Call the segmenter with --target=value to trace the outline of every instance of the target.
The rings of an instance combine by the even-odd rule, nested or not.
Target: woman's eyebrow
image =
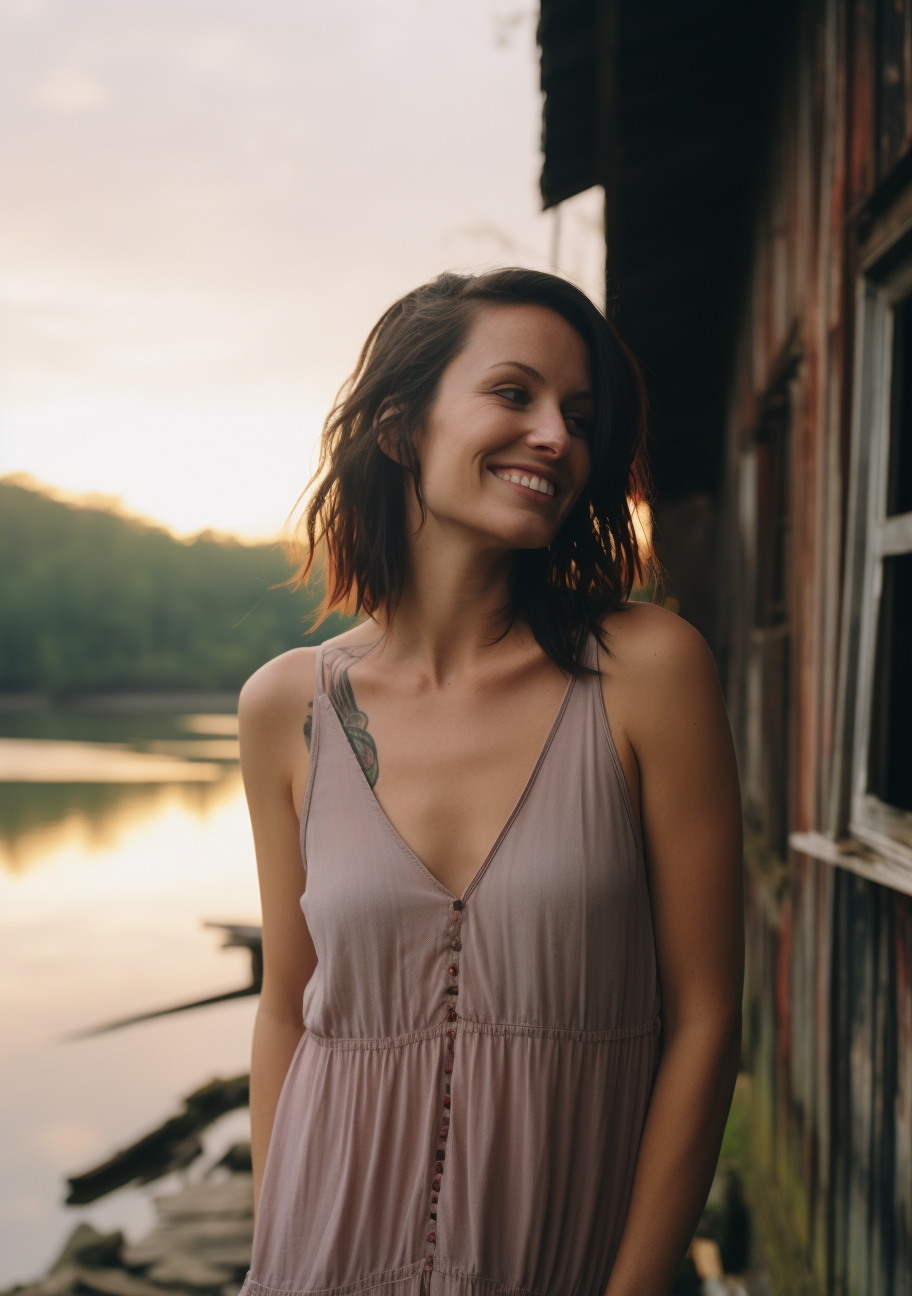
[[[532,367],[521,362],[513,360],[505,360],[489,367],[489,370],[506,366],[512,366],[518,368],[540,383],[544,384],[546,380],[542,374]]]

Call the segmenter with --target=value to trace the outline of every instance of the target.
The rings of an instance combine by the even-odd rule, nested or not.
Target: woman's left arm
[[[741,809],[738,778],[728,720],[714,664],[704,640],[686,623],[659,610],[643,608],[617,634],[617,664],[608,669],[623,685],[623,693],[637,704],[621,720],[637,765],[642,830],[650,888],[662,1002],[661,1056],[640,1147],[627,1220],[606,1296],[667,1296],[702,1212],[716,1165],[739,1062],[744,945]]]

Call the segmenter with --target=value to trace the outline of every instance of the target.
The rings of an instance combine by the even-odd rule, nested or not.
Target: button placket
[[[462,949],[461,922],[465,903],[459,899],[451,902],[447,934],[447,963],[445,968],[444,999],[446,1006],[446,1045],[444,1055],[444,1091],[430,1196],[429,1227],[427,1238],[429,1249],[425,1264],[427,1271],[432,1269],[437,1236],[437,1208],[443,1173],[445,1168],[446,1146],[450,1126],[451,1084],[457,1027],[456,1003],[459,992],[459,960],[457,956]]]

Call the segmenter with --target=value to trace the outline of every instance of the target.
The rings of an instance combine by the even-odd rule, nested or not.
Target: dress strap
[[[314,689],[313,699],[315,708],[318,698],[326,692],[324,682],[324,656],[325,644],[321,643],[318,647],[315,666]]]
[[[581,656],[581,664],[582,664],[597,672],[599,668],[598,640],[594,632],[590,631],[587,635],[586,641],[583,652]],[[598,676],[595,682],[600,683]]]

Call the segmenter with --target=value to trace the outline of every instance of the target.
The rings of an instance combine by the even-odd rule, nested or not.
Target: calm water
[[[71,1043],[64,1036],[111,1019],[243,986],[249,980],[249,956],[242,950],[221,951],[219,933],[204,928],[204,921],[260,921],[252,842],[235,754],[233,716],[0,715],[0,717],[0,770],[7,781],[19,761],[29,782],[0,781],[0,1069],[3,1157],[0,1172],[0,1287],[44,1273],[63,1240],[81,1219],[136,1236],[152,1224],[151,1195],[171,1186],[165,1179],[145,1189],[126,1188],[87,1208],[64,1208],[64,1176],[89,1168],[179,1110],[181,1098],[213,1077],[247,1071],[255,999],[245,999]],[[216,1157],[250,1128],[245,1112],[229,1115],[207,1135],[207,1159]],[[41,782],[41,761],[54,782]]]

